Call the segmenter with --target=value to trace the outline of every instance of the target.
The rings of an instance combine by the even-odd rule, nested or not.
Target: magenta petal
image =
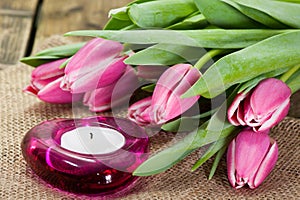
[[[124,103],[129,103],[130,96],[132,95],[134,91],[138,86],[138,79],[133,68],[128,66],[124,75],[114,84],[101,88],[99,88],[90,92],[87,92],[84,97],[84,104],[88,106],[89,106],[90,110],[95,112],[99,112],[107,110],[112,108],[113,107],[122,105]]]
[[[276,141],[273,141],[273,143],[269,151],[265,157],[258,170],[255,177],[254,182],[254,188],[258,187],[264,180],[267,177],[274,167],[278,158],[278,147]]]
[[[30,84],[29,86],[26,86],[23,90],[23,92],[28,94],[36,96],[38,92],[38,91],[34,86],[33,88]]]
[[[245,178],[249,179],[254,175],[253,172],[256,172],[267,152],[269,147],[269,136],[266,134],[260,133],[256,133],[252,131],[243,131],[237,136],[236,141],[236,171],[239,176],[245,179]]]
[[[72,95],[70,92],[64,91],[60,88],[60,84],[63,78],[63,77],[60,78],[50,83],[40,90],[37,95],[39,99],[40,99],[46,102],[53,103],[72,103],[73,101],[77,101],[81,99],[82,98],[82,94]]]
[[[199,96],[188,98],[181,98],[182,94],[184,94],[200,77],[200,72],[195,68],[190,65],[186,64],[178,64],[166,70],[163,74],[159,79],[157,83],[154,91],[151,105],[153,113],[153,120],[157,124],[161,124],[179,115],[184,112],[192,106],[199,98]]]
[[[100,61],[105,60],[108,58],[113,58],[119,55],[122,50],[123,50],[123,46],[119,43],[114,41],[106,40],[105,40],[101,38],[96,38],[91,40],[80,49],[71,59],[67,65],[65,69],[65,73],[67,74],[71,73],[70,77],[73,77],[72,74],[75,70],[82,70],[81,68],[87,66],[85,65],[92,66],[98,66],[99,62]],[[81,73],[85,73],[87,71],[81,71]],[[89,71],[89,68],[85,70]]]
[[[286,101],[281,104],[274,113],[273,112],[269,119],[266,120],[258,129],[258,131],[263,131],[271,128],[279,123],[288,113],[290,105],[290,101],[288,98]]]
[[[188,71],[181,81],[178,84],[176,88],[174,88],[173,92],[172,90],[170,96],[167,101],[167,104],[165,112],[166,116],[164,118],[167,120],[173,119],[187,110],[191,107],[197,102],[200,97],[199,95],[197,96],[186,98],[181,98],[181,97],[188,89],[192,87],[192,86],[200,77],[201,76],[199,70],[195,68],[192,68],[192,69]]]
[[[242,92],[238,94],[237,94],[235,98],[232,103],[228,109],[228,112],[227,117],[230,123],[236,126],[238,126],[240,125],[242,120],[241,121],[242,116],[239,113],[243,111],[243,110],[239,108],[239,107],[241,103],[246,97],[248,95]]]
[[[255,115],[260,116],[262,116],[272,112],[279,107],[282,103],[286,101],[286,99],[289,99],[291,95],[291,91],[287,85],[283,82],[280,80],[274,78],[270,78],[264,80],[260,82],[258,86],[256,87],[251,96],[251,106]]]
[[[55,77],[64,75],[64,69],[59,69],[59,66],[67,60],[67,58],[63,59],[61,59],[43,64],[39,66],[32,71],[32,77],[33,81],[35,79],[43,80]]]
[[[235,144],[235,140],[234,138],[228,147],[227,154],[227,173],[230,184],[234,187],[236,187],[236,183],[235,170]]]
[[[169,97],[171,92],[175,89],[177,85],[185,75],[190,69],[192,65],[186,64],[179,64],[174,66],[173,66],[166,70],[162,75],[157,82],[155,89],[153,93],[152,104],[154,106],[162,106],[162,107],[166,106],[166,102]]]
[[[135,122],[140,125],[146,125],[151,124],[151,120],[149,119],[149,115],[152,113],[149,113],[149,108],[151,105],[151,101],[152,97],[148,97],[136,102],[129,107],[127,116],[130,120]]]
[[[71,91],[73,93],[80,93],[88,91],[111,84],[119,78],[124,73],[126,66],[122,61],[127,57],[120,57],[123,47],[120,43],[113,41],[105,40],[97,38],[90,41],[75,54],[67,65],[65,69],[65,75],[64,79],[61,84],[62,89]]]

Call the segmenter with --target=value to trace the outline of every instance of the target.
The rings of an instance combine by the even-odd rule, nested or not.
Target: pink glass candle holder
[[[134,123],[126,119],[109,117],[91,117],[82,119],[56,119],[44,122],[31,129],[25,136],[21,145],[23,155],[26,161],[36,174],[56,188],[75,193],[91,195],[100,195],[104,196],[114,194],[122,194],[131,188],[138,178],[131,174],[141,163],[147,159],[148,147],[148,137],[144,130]]]

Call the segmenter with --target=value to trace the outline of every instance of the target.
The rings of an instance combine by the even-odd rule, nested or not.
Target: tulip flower
[[[230,144],[228,148],[227,156],[227,160],[228,178],[230,183],[233,187],[237,189],[242,187],[247,184],[252,189],[253,189],[259,186],[273,169],[276,163],[278,156],[278,147],[276,141],[268,136],[268,131],[260,132],[255,132],[250,129],[246,129],[241,132],[238,135]]]
[[[139,101],[130,106],[128,110],[128,118],[137,123],[141,125],[160,125],[178,116],[187,110],[196,103],[200,96],[196,96],[188,98],[181,98],[182,94],[183,94],[200,78],[200,74],[199,70],[195,68],[188,64],[177,64],[167,69],[161,76],[157,82],[156,86],[153,93],[153,96]]]
[[[46,102],[51,103],[70,103],[73,101],[77,101],[81,99],[82,95],[80,94],[72,95],[70,92],[62,90],[60,87],[61,82],[63,79],[64,74],[64,70],[58,67],[67,59],[62,59],[54,61],[41,65],[33,70],[31,77],[31,85],[27,86],[23,91],[36,96],[40,99]]]
[[[109,85],[113,83],[121,77],[124,73],[126,69],[126,66],[123,61],[128,57],[126,56],[120,56],[123,49],[122,44],[114,41],[106,40],[99,38],[95,38],[82,47],[71,59],[67,65],[65,69],[65,75],[61,87],[65,90],[71,91],[71,93],[81,93],[93,90],[100,87],[104,87]]]
[[[241,125],[244,126],[248,126],[252,127],[254,131],[264,131],[269,129],[279,123],[287,114],[289,109],[290,103],[291,90],[285,83],[280,80],[274,78],[270,78],[262,81],[251,91],[247,93],[243,92],[239,93],[236,97],[231,105],[228,110],[228,119],[230,123],[237,126]]]
[[[94,112],[100,112],[108,110],[116,106],[119,106],[125,103],[129,103],[130,96],[132,95],[134,90],[138,87],[138,79],[134,70],[132,67],[128,66],[125,72],[121,78],[115,83],[105,87],[96,89],[92,91],[86,92],[84,96],[83,103],[87,106],[89,106],[89,109]]]

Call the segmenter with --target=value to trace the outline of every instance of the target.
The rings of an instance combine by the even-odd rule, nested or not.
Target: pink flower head
[[[96,89],[92,91],[86,92],[84,96],[83,103],[87,106],[89,106],[89,109],[94,112],[100,112],[108,110],[114,107],[119,106],[125,103],[129,103],[130,96],[132,95],[134,90],[138,87],[138,79],[136,74],[134,70],[131,66],[127,66],[125,73],[122,76],[117,82],[108,86],[101,88]]]
[[[229,181],[234,188],[240,188],[247,184],[252,189],[253,189],[259,186],[273,169],[276,163],[278,156],[278,147],[276,141],[268,136],[268,131],[260,132],[255,132],[250,129],[246,129],[239,133],[239,134],[230,144],[228,148],[227,157],[227,161],[228,177]]]
[[[241,125],[244,126],[248,126],[252,127],[254,131],[264,131],[269,129],[279,123],[287,114],[289,109],[290,103],[291,90],[285,83],[280,80],[274,78],[270,78],[262,81],[251,91],[247,93],[242,92],[238,94],[231,105],[228,110],[228,119],[230,123],[237,126]]]
[[[85,46],[84,46],[72,57],[70,61],[67,65],[65,69],[65,74],[64,79],[61,85],[62,89],[71,91],[71,93],[81,93],[93,90],[100,87],[104,87],[109,85],[115,82],[122,76],[126,69],[126,66],[123,61],[128,57],[126,56],[120,56],[123,49],[123,45],[117,42],[103,39],[99,38],[96,38],[88,42]]]
[[[142,100],[135,103],[129,108],[128,113],[128,117],[132,120],[136,122],[141,125],[145,125],[149,124],[154,125],[160,125],[178,116],[187,110],[196,103],[200,96],[196,96],[188,98],[180,98],[200,77],[200,72],[195,68],[188,64],[177,64],[172,67],[168,68],[161,76],[158,81],[154,90],[152,98],[147,98]]]
[[[60,87],[60,85],[64,75],[64,70],[58,68],[62,63],[66,61],[66,59],[62,59],[54,61],[41,65],[33,70],[31,77],[31,85],[27,86],[23,91],[36,96],[43,101],[50,103],[71,103],[72,101],[76,101],[80,100],[82,96],[81,94],[73,95],[70,92],[62,90]]]

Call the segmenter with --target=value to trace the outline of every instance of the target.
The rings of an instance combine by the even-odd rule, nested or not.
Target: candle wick
[[[93,139],[93,133],[90,133],[91,139]]]

